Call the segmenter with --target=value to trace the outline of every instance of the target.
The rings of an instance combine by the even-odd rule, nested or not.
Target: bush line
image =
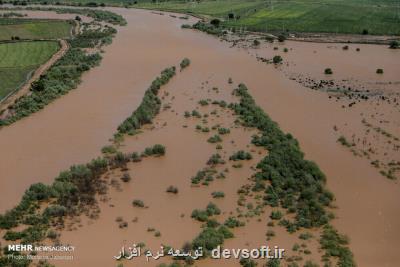
[[[253,136],[252,144],[265,147],[268,151],[268,155],[258,163],[257,167],[260,171],[255,176],[255,184],[252,191],[265,191],[264,202],[273,207],[280,206],[295,214],[294,221],[282,220],[282,225],[292,232],[302,228],[325,227],[320,240],[322,248],[326,251],[326,261],[329,261],[329,257],[338,257],[338,266],[345,267],[355,266],[353,256],[344,239],[328,222],[335,216],[327,210],[334,198],[333,194],[325,188],[326,177],[315,163],[304,159],[304,155],[299,146],[298,141],[289,134],[283,133],[278,124],[271,120],[267,114],[257,105],[244,84],[240,84],[233,92],[240,98],[240,102],[236,104],[231,104],[231,107],[240,118],[244,126],[257,128],[262,134]],[[265,184],[268,180],[269,185]]]
[[[141,126],[147,124],[151,123],[154,118],[160,111],[161,105],[161,99],[157,96],[158,92],[162,85],[167,84],[172,77],[176,75],[176,68],[175,66],[167,68],[162,71],[160,76],[155,79],[145,93],[142,101],[139,107],[133,112],[131,116],[124,121],[118,128],[118,134],[134,134],[135,131],[141,128]]]

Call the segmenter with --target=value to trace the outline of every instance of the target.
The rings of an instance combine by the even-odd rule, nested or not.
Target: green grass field
[[[55,41],[39,41],[35,42],[1,43],[0,46],[0,100],[23,84],[26,80],[31,72],[35,70],[36,68],[47,61],[52,55],[58,51],[60,45]]]
[[[262,1],[256,0],[250,1],[226,0],[202,1],[198,3],[194,1],[159,1],[155,4],[150,1],[145,1],[141,0],[135,6],[143,8],[153,8],[163,10],[186,12],[214,17],[218,17],[225,20],[224,25],[228,27],[244,27],[249,30],[262,31],[287,31],[310,32],[357,33],[361,33],[365,29],[371,34],[400,35],[400,2],[393,0],[322,0],[318,1],[306,0],[268,0]],[[235,19],[228,19],[229,12],[235,14]]]
[[[69,38],[71,33],[71,29],[72,25],[66,21],[56,20],[52,20],[12,19],[6,19],[2,18],[4,19],[0,19],[0,41],[5,40],[10,40],[12,36],[17,36],[21,39],[58,39]]]

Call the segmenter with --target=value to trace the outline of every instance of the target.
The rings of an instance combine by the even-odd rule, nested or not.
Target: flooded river
[[[180,26],[188,21],[155,14],[145,10],[111,9],[125,16],[128,26],[118,28],[118,33],[111,45],[105,48],[102,64],[84,75],[82,83],[78,88],[48,106],[43,110],[10,126],[0,130],[0,211],[5,211],[18,202],[24,191],[31,184],[37,182],[50,183],[57,174],[73,164],[84,163],[99,155],[101,147],[106,145],[118,126],[138,105],[150,82],[166,67],[178,64],[183,57],[191,58],[190,72],[182,83],[179,76],[173,79],[168,86],[171,91],[196,88],[199,82],[211,77],[216,85],[226,84],[230,76],[235,83],[244,82],[259,105],[286,131],[291,133],[298,139],[307,158],[317,162],[328,178],[328,187],[335,193],[338,219],[333,222],[340,231],[350,237],[352,250],[359,266],[373,267],[378,266],[396,267],[400,261],[400,250],[398,244],[400,240],[400,215],[398,206],[400,195],[398,183],[384,178],[371,166],[361,159],[354,156],[336,142],[337,137],[332,130],[335,124],[359,122],[359,110],[344,110],[336,103],[329,100],[327,95],[322,92],[307,90],[272,66],[257,61],[244,50],[235,49],[211,36],[190,30],[183,30]],[[187,229],[182,233],[193,234],[195,230]],[[179,165],[179,168],[194,168],[187,165]],[[313,44],[313,50],[319,50],[318,45]],[[75,239],[70,234],[69,241]],[[386,52],[385,56],[394,56]],[[82,241],[86,245],[91,244],[86,241]],[[391,76],[394,71],[388,70]]]

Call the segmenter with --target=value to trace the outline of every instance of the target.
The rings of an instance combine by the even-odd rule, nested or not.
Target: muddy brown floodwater
[[[284,74],[273,67],[257,61],[244,50],[232,49],[228,45],[211,36],[190,30],[181,30],[180,25],[188,22],[165,15],[161,16],[144,10],[112,9],[126,17],[128,26],[118,28],[118,33],[112,44],[106,48],[102,64],[83,76],[83,82],[78,88],[48,106],[42,111],[0,130],[0,210],[5,211],[17,203],[27,187],[34,182],[50,183],[59,172],[73,164],[86,162],[99,155],[101,147],[106,144],[120,122],[128,116],[138,105],[150,81],[165,67],[176,64],[184,57],[190,58],[192,62],[189,70],[171,81],[167,89],[173,92],[180,90],[194,90],[201,81],[212,79],[214,84],[222,86],[231,76],[235,84],[241,82],[246,84],[259,105],[286,131],[291,133],[298,139],[307,158],[315,161],[328,176],[328,188],[335,192],[338,218],[333,222],[339,230],[350,237],[352,250],[359,266],[375,267],[379,266],[396,267],[400,261],[400,215],[398,207],[400,196],[398,183],[381,177],[374,168],[362,159],[355,157],[336,142],[337,137],[332,130],[333,126],[346,122],[360,121],[358,111],[343,109],[337,103],[330,101],[325,93],[306,89],[299,84],[288,79]],[[84,227],[80,234],[72,232],[65,234],[66,241],[78,244],[79,256],[110,240],[114,231],[110,228],[120,214],[114,211],[111,218],[103,217]],[[194,173],[194,168],[189,161],[183,164],[169,160],[168,165],[162,158],[143,163],[137,173],[145,177],[159,176],[156,169],[148,167],[166,164],[172,178]],[[199,230],[197,225],[195,229],[178,227],[175,235],[184,236],[176,240],[190,239]],[[105,267],[119,248],[114,251],[96,254],[97,262],[104,262]],[[194,162],[202,161],[209,147],[193,144],[200,152],[194,154]],[[169,133],[171,147],[179,148],[181,133]],[[153,187],[146,185],[148,181],[142,180],[138,185],[138,195],[145,197],[154,193],[139,190]],[[203,193],[193,194],[193,201],[199,209],[207,202],[203,199],[199,202]],[[73,266],[86,266],[90,263],[83,257],[81,263],[78,258]],[[119,203],[129,211],[120,211],[130,213],[135,212],[129,203]],[[143,214],[145,222],[163,220],[161,216],[148,218]],[[163,200],[161,196],[148,201],[160,200],[158,210],[162,211]],[[249,231],[246,235],[260,239],[256,231]],[[163,182],[154,190],[162,190],[167,183]],[[97,237],[101,240],[83,239],[85,232],[87,237]],[[175,239],[171,232],[166,232],[167,238]],[[182,134],[186,139],[182,141],[191,142],[190,136]],[[127,140],[125,149],[129,150],[131,140]],[[182,191],[190,198],[190,191]],[[153,201],[149,208],[159,204]],[[171,169],[171,164],[175,164],[176,170]],[[119,202],[117,193],[114,201]],[[134,238],[127,235],[126,240]],[[181,211],[173,210],[176,214]]]

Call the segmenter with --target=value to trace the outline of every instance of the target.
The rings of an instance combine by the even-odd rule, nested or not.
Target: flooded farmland
[[[334,126],[345,136],[364,134],[363,118],[374,124],[379,123],[379,115],[390,121],[383,126],[395,136],[400,136],[398,106],[380,101],[382,115],[376,113],[376,105],[364,100],[350,108],[343,108],[343,100],[335,101],[324,90],[310,90],[300,82],[290,78],[299,74],[316,79],[326,79],[322,72],[327,67],[332,67],[337,80],[352,79],[368,83],[384,82],[394,94],[398,88],[400,54],[383,46],[358,45],[360,52],[342,50],[342,45],[287,42],[289,51],[287,55],[289,66],[278,68],[256,60],[255,55],[269,57],[275,54],[271,45],[254,49],[229,48],[229,44],[204,33],[180,28],[187,21],[145,10],[110,9],[124,16],[128,23],[126,27],[118,27],[118,32],[112,44],[104,48],[102,64],[83,76],[82,84],[78,88],[54,102],[43,110],[10,126],[0,129],[0,210],[4,211],[13,207],[31,184],[36,182],[51,183],[58,173],[74,164],[85,163],[100,155],[101,148],[109,143],[119,124],[137,108],[147,87],[163,68],[178,64],[184,56],[191,60],[191,67],[179,73],[162,90],[164,108],[151,126],[138,135],[124,138],[121,150],[125,152],[142,151],[152,144],[164,144],[167,150],[165,157],[146,159],[128,166],[132,181],[128,184],[112,185],[106,200],[100,202],[98,219],[81,218],[61,233],[60,241],[77,246],[73,266],[109,266],[114,264],[113,257],[126,242],[144,242],[148,248],[156,249],[161,243],[177,247],[194,238],[200,229],[200,224],[190,218],[191,210],[204,208],[210,201],[215,202],[223,212],[220,216],[225,219],[236,212],[237,190],[244,185],[254,172],[254,166],[268,151],[250,145],[252,130],[235,127],[233,112],[217,109],[219,117],[211,115],[213,108],[197,104],[202,99],[235,101],[231,93],[238,83],[245,83],[256,102],[282,129],[297,138],[307,159],[315,161],[326,175],[328,188],[335,194],[336,218],[332,222],[341,232],[349,236],[351,249],[359,266],[396,266],[400,260],[398,244],[400,238],[398,205],[400,198],[398,182],[383,177],[370,161],[355,155],[337,142],[339,135]],[[195,129],[200,120],[184,118],[184,112],[198,109],[200,113],[210,113],[208,127],[218,124],[231,128],[231,133],[222,139],[223,154],[226,159],[238,149],[253,151],[254,158],[236,170],[230,162],[227,178],[213,181],[208,187],[192,187],[190,180],[205,164],[216,148],[206,141],[213,133],[199,133]],[[257,247],[266,242],[267,223],[270,209],[266,209],[258,218],[247,218],[245,227],[234,230],[235,238],[226,241],[226,247]],[[296,238],[275,225],[276,236],[270,242],[291,251]],[[312,254],[303,256],[318,262],[321,255],[316,239],[306,243]],[[376,157],[399,161],[399,152],[386,151]],[[147,210],[132,207],[132,199],[142,199],[148,206]],[[165,189],[171,185],[176,185],[179,189],[177,196],[166,194]],[[213,200],[210,195],[215,191],[224,191],[226,198]],[[116,221],[119,216],[128,222],[128,228],[120,229]],[[110,183],[122,175],[115,171],[106,174]],[[384,77],[375,78],[375,70],[378,66],[385,70]],[[214,266],[215,262],[208,260],[199,262],[199,266]],[[156,238],[148,228],[155,228],[162,235]],[[230,266],[238,263],[224,261],[221,265]],[[67,260],[55,265],[71,266]],[[227,83],[230,77],[234,83]]]

